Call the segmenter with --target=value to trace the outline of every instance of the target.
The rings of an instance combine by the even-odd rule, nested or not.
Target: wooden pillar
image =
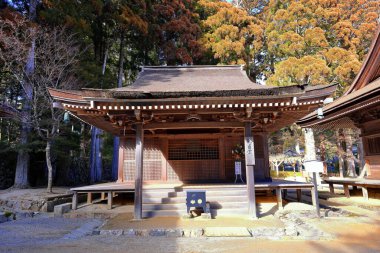
[[[287,189],[284,189],[282,190],[283,194],[283,198],[286,199],[287,197]]]
[[[313,172],[313,179],[312,177],[313,188],[311,189],[311,193],[313,206],[315,206],[318,218],[320,218],[320,209],[319,200],[317,184],[317,176],[316,172]]]
[[[93,196],[91,192],[88,192],[87,195],[87,203],[90,204],[92,203],[92,196]]]
[[[125,143],[126,141],[124,137],[121,137],[119,140],[119,144],[118,167],[118,178],[117,182],[119,183],[124,182],[124,161]]]
[[[297,197],[297,201],[300,202],[302,201],[302,189],[297,189],[296,191]]]
[[[346,184],[343,185],[344,189],[344,193],[347,198],[350,198],[350,194],[348,185]]]
[[[108,209],[112,209],[113,195],[111,191],[109,191],[108,194],[107,201]]]
[[[168,180],[167,175],[167,165],[168,149],[168,145],[169,143],[167,138],[163,139],[161,139],[161,177],[162,181],[166,181]]]
[[[225,171],[225,139],[222,137],[221,136],[218,140],[219,148],[219,177],[220,179],[224,179],[226,178]]]
[[[257,218],[256,206],[255,193],[254,168],[255,162],[254,143],[252,133],[252,127],[251,122],[245,122],[244,134],[245,154],[246,172],[246,176],[248,196],[248,212],[249,216],[255,219]]]
[[[78,201],[78,193],[76,192],[73,193],[72,202],[72,209],[75,210],[77,209]]]
[[[270,169],[269,154],[268,133],[264,132],[261,134],[262,138],[263,148],[264,170],[264,176],[267,178],[271,178],[270,173]]]
[[[329,189],[331,194],[332,194],[336,193],[334,191],[334,187],[333,183],[329,183]]]
[[[362,193],[365,200],[369,200],[368,191],[367,187],[363,187],[362,185]]]
[[[142,194],[143,172],[143,142],[144,138],[143,127],[142,123],[138,123],[135,125],[136,135],[135,160],[135,186],[134,207],[134,219],[138,220],[143,218],[142,217]]]
[[[277,200],[278,210],[282,210],[283,208],[282,200],[282,196],[281,189],[280,188],[276,188],[276,192]]]
[[[101,200],[105,200],[106,199],[105,196],[105,192],[101,192]]]

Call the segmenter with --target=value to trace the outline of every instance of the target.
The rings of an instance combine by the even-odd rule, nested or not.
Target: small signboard
[[[235,175],[241,175],[242,173],[241,166],[241,162],[239,161],[235,161]]]
[[[323,162],[313,160],[315,161],[305,161],[303,164],[306,172],[310,172],[323,173],[324,171],[324,169]]]
[[[237,182],[240,177],[240,180],[243,184],[244,182],[242,178],[242,174],[241,161],[235,161],[235,183]]]

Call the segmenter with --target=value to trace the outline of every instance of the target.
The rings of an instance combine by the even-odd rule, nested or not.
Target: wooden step
[[[168,197],[162,198],[158,197],[147,197],[143,198],[143,204],[151,204],[160,203],[164,204],[177,203],[186,203],[186,197]],[[242,196],[207,196],[206,199],[209,202],[215,202],[217,201],[225,203],[228,202],[240,202],[247,201],[248,196],[244,195]]]
[[[151,197],[156,198],[154,197],[159,198],[159,197],[163,198],[168,197],[186,197],[186,192],[177,192],[171,191],[173,192],[159,191],[147,191],[143,190],[143,198]],[[234,191],[206,191],[206,198],[210,196],[247,196],[247,190],[239,190],[241,189]]]
[[[184,210],[143,210],[143,216],[144,218],[157,217],[162,217],[169,216],[180,217],[186,214],[186,209]],[[212,217],[223,216],[245,215],[249,214],[248,213],[248,209],[246,208],[241,208],[239,209],[211,209],[211,211]]]
[[[176,203],[174,204],[143,204],[143,208],[142,206],[143,211],[160,210],[186,210],[186,204],[184,203]],[[244,208],[248,206],[248,202],[244,201],[246,202],[233,202],[229,203],[221,202],[210,202],[210,208],[213,209],[221,209],[225,208],[230,209],[239,209]]]

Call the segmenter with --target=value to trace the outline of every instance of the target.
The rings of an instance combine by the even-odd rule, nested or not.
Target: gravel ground
[[[0,252],[17,252],[40,253],[49,252],[60,253],[99,252],[126,253],[130,252],[137,253],[204,253],[241,252],[245,253],[258,252],[262,253],[271,252],[292,253],[296,252],[315,253],[323,252],[346,253],[368,253],[380,251],[380,221],[368,220],[364,223],[356,218],[347,218],[323,219],[323,227],[327,231],[335,234],[337,239],[329,241],[276,241],[254,240],[250,238],[177,238],[155,237],[143,237],[133,238],[125,236],[111,236],[89,235],[93,229],[101,225],[103,221],[94,219],[79,219],[53,218],[41,216],[34,218],[29,218],[0,224]]]
[[[35,248],[42,246],[54,245],[64,242],[68,243],[74,240],[78,240],[92,233],[93,230],[101,225],[103,221],[95,219],[74,219],[56,218],[43,216],[32,218],[27,218],[19,220],[11,221],[0,224],[0,252],[13,252],[13,249],[20,249],[18,250],[24,249],[28,251],[30,247]]]

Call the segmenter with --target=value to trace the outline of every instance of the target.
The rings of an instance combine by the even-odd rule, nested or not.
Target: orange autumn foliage
[[[297,1],[287,0],[282,1],[272,0],[269,2],[266,19],[266,29],[268,52],[272,57],[274,68],[267,72],[268,84],[280,86],[305,83],[314,85],[338,82],[343,89],[349,85],[359,70],[362,62],[367,52],[375,30],[377,26],[377,20],[379,16],[380,0],[349,0],[345,1],[333,0],[301,0]]]

